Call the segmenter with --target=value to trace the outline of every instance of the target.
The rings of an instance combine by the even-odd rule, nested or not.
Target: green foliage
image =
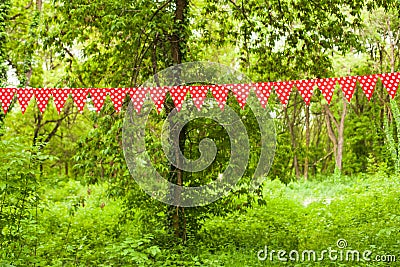
[[[10,5],[10,1],[6,0],[7,1],[3,1],[0,5],[0,86],[3,86],[7,81],[7,71],[8,69],[5,63],[7,59],[6,55],[7,53],[6,49],[6,45],[5,45],[8,40],[6,31],[7,23],[7,18],[9,13]]]
[[[2,178],[0,182],[0,221],[1,229],[0,233],[1,259],[16,259],[19,263],[23,263],[27,252],[35,246],[36,235],[33,231],[37,222],[37,207],[40,196],[39,192],[40,188],[40,184],[39,173],[37,167],[39,163],[49,158],[49,156],[42,154],[34,147],[25,147],[19,138],[15,138],[8,140],[0,140],[0,148],[2,151],[0,158],[0,174]]]
[[[399,115],[397,102],[389,100],[384,88],[379,82],[373,98],[368,102],[359,86],[349,107],[345,122],[344,166],[342,172],[327,176],[335,171],[334,157],[326,125],[325,101],[320,91],[315,91],[310,106],[310,145],[306,143],[306,121],[304,104],[299,93],[293,92],[287,107],[282,108],[276,96],[269,98],[269,104],[275,117],[278,147],[268,181],[254,193],[249,193],[247,186],[258,163],[260,134],[253,112],[247,107],[242,110],[231,94],[227,102],[243,120],[250,139],[251,152],[247,171],[233,193],[208,206],[185,209],[186,240],[176,240],[171,233],[171,214],[177,210],[159,203],[143,192],[133,180],[126,166],[121,147],[121,136],[124,113],[116,114],[109,100],[99,114],[92,111],[92,103],[80,116],[69,98],[62,114],[57,114],[51,101],[45,114],[40,114],[33,100],[24,116],[20,115],[15,99],[7,116],[0,114],[0,265],[25,266],[348,266],[342,262],[262,262],[257,259],[257,252],[266,245],[271,248],[291,250],[335,248],[338,238],[346,239],[350,248],[362,250],[369,249],[378,254],[399,252],[399,184],[397,176],[387,176],[399,169]],[[299,1],[275,0],[264,3],[257,1],[191,1],[185,12],[184,22],[175,17],[176,1],[103,1],[47,1],[7,0],[0,3],[0,86],[6,82],[6,72],[10,66],[17,75],[20,86],[49,87],[132,87],[145,81],[155,73],[177,62],[173,52],[177,43],[183,60],[212,60],[240,69],[256,81],[278,80],[367,74],[397,70],[399,49],[398,26],[399,1]],[[182,144],[185,156],[194,160],[200,156],[199,143],[203,138],[212,138],[218,146],[217,160],[201,173],[183,173],[185,185],[195,186],[205,184],[215,179],[228,164],[230,153],[230,141],[224,129],[210,120],[200,119],[187,124],[187,137]],[[146,146],[158,171],[168,178],[170,167],[155,133],[160,131],[167,114],[153,111],[146,129]],[[342,94],[338,87],[329,109],[337,119],[343,110]],[[301,176],[305,171],[307,158],[309,165],[310,181],[296,180],[294,157]],[[367,266],[366,261],[349,265]],[[391,34],[396,42],[389,45]],[[167,104],[173,103],[167,95]]]

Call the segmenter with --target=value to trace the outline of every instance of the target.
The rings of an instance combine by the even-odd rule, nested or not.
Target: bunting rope
[[[89,96],[98,112],[100,112],[108,95],[112,102],[116,111],[120,113],[125,96],[129,96],[134,106],[135,110],[139,113],[144,102],[146,95],[149,93],[159,113],[162,109],[168,91],[171,96],[177,110],[180,111],[183,102],[189,92],[195,106],[200,110],[203,104],[209,90],[223,111],[230,90],[234,94],[241,108],[244,108],[248,97],[251,90],[254,90],[256,95],[259,100],[262,107],[265,108],[267,104],[273,88],[283,106],[287,106],[289,98],[294,86],[299,91],[306,105],[309,105],[315,88],[317,87],[321,92],[328,104],[331,102],[336,84],[338,83],[348,102],[350,102],[354,94],[357,82],[360,85],[369,102],[373,94],[378,80],[378,77],[392,99],[395,97],[400,81],[400,72],[393,73],[376,74],[361,76],[350,76],[335,78],[271,82],[261,82],[246,84],[232,84],[189,86],[184,85],[176,86],[149,87],[127,88],[0,88],[0,101],[5,115],[9,110],[10,105],[16,93],[22,113],[24,114],[31,99],[35,97],[40,113],[44,112],[52,96],[57,112],[61,112],[69,96],[72,96],[74,102],[81,114]]]

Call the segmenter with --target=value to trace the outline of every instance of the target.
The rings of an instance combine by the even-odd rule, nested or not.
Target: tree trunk
[[[297,179],[301,178],[300,177],[300,171],[298,163],[297,152],[297,146],[296,142],[295,129],[294,130],[295,125],[297,110],[297,95],[296,95],[294,100],[293,113],[293,117],[291,121],[290,119],[287,111],[287,107],[284,107],[284,112],[285,116],[289,129],[291,141],[291,143],[293,151],[293,166],[295,170],[295,174]]]
[[[175,14],[175,20],[174,31],[171,37],[171,52],[173,61],[175,65],[181,64],[183,56],[182,47],[186,40],[182,36],[183,31],[184,33],[185,14],[188,4],[187,0],[176,0],[175,3],[176,7]],[[186,219],[184,209],[184,207],[172,207],[172,226],[175,237],[182,239],[184,242],[186,239]],[[183,155],[184,155],[184,151],[186,136],[186,127],[183,127],[182,131],[180,132],[178,141],[174,145],[175,152],[173,150],[176,160],[181,149]],[[177,168],[171,164],[170,167],[170,179],[179,186],[183,186],[183,172],[181,169]],[[178,188],[173,194],[176,199],[179,199],[182,191]],[[169,114],[173,108],[173,103],[169,103],[169,106],[167,103],[167,113]],[[177,76],[177,84],[180,84],[180,75],[178,71]],[[171,130],[173,126],[173,123],[171,120],[170,124]],[[177,166],[182,165],[177,160]],[[174,138],[170,139],[174,141]]]
[[[326,121],[328,133],[328,135],[333,145],[333,149],[335,160],[335,166],[340,173],[342,170],[343,149],[344,145],[344,126],[345,118],[347,113],[347,109],[348,103],[344,96],[342,97],[343,103],[343,109],[342,109],[340,122],[338,122],[332,113],[328,105],[327,104],[324,106],[325,110]],[[335,124],[336,134],[332,125],[331,124]]]
[[[305,155],[304,172],[304,179],[307,180],[308,178],[309,159],[309,153],[310,135],[310,112],[309,107],[310,106],[306,105],[306,151]]]

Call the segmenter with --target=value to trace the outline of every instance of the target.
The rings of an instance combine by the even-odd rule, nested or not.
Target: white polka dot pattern
[[[208,87],[206,86],[192,86],[189,88],[191,97],[194,104],[197,108],[200,111],[203,104],[206,97],[208,91]]]
[[[14,88],[0,88],[0,100],[4,114],[6,114],[13,99],[16,89]]]
[[[86,102],[88,93],[88,89],[84,88],[72,88],[70,92],[73,98],[74,102],[78,108],[78,110],[82,113]]]
[[[378,76],[376,75],[369,75],[365,76],[358,76],[357,79],[359,83],[362,88],[364,93],[369,101],[370,101],[371,98],[375,89],[375,88],[377,81]]]
[[[225,106],[229,90],[227,87],[218,85],[213,85],[210,87],[212,94],[218,103],[219,108],[222,110],[224,110],[224,106]]]
[[[256,95],[260,102],[260,103],[264,109],[265,108],[268,102],[268,100],[270,96],[273,84],[273,82],[263,82],[259,83],[255,83],[254,86]]]
[[[123,103],[128,89],[124,88],[110,88],[109,90],[109,94],[112,102],[113,102],[114,107],[117,112],[120,112],[122,108]]]
[[[61,89],[52,89],[51,93],[53,97],[53,100],[59,115],[66,102],[67,101],[70,91],[70,89],[63,89],[59,88]]]
[[[274,85],[275,91],[277,94],[282,104],[285,106],[288,104],[289,97],[291,93],[294,82],[292,81],[285,81],[281,82],[275,82]]]
[[[149,91],[149,88],[141,87],[137,88],[129,88],[128,91],[132,102],[137,113],[140,113],[140,111],[143,105],[146,95]]]
[[[330,104],[332,99],[336,83],[337,79],[335,78],[325,78],[323,79],[317,79],[315,82],[328,104]]]
[[[393,100],[394,96],[395,97],[400,81],[400,73],[396,73],[380,74],[379,76],[382,82],[382,83]]]
[[[169,91],[174,102],[174,104],[178,111],[180,111],[182,107],[182,104],[189,90],[189,86],[174,86],[169,88]]]
[[[51,95],[51,89],[41,88],[34,88],[33,91],[38,107],[41,113],[45,113],[44,112],[47,106],[49,99]]]
[[[246,104],[247,99],[250,91],[251,85],[249,84],[234,84],[230,86],[229,87],[235,96],[241,108],[244,109],[244,107]]]
[[[315,84],[315,80],[297,80],[299,81],[295,81],[296,88],[298,89],[302,97],[306,104],[307,105],[311,104],[310,103],[311,97],[312,97]]]
[[[91,99],[98,113],[100,112],[104,104],[106,97],[108,93],[109,89],[105,88],[90,88],[89,90]]]
[[[157,112],[160,113],[164,106],[164,102],[166,97],[166,93],[169,91],[169,87],[163,86],[165,87],[151,87],[149,88],[150,94],[151,97],[156,106]]]
[[[378,77],[381,79],[383,85],[386,89],[391,97],[394,98],[400,83],[400,73],[377,74],[360,76],[350,76],[338,78],[330,78],[310,80],[287,81],[277,82],[263,82],[247,84],[208,85],[200,86],[186,86],[135,88],[69,88],[61,89],[53,88],[49,89],[45,88],[0,88],[0,100],[4,113],[7,113],[14,96],[17,93],[18,102],[21,107],[22,113],[25,113],[27,107],[34,94],[39,109],[42,114],[45,110],[50,97],[52,96],[58,113],[62,110],[70,93],[72,96],[75,104],[82,113],[89,93],[96,109],[99,113],[103,106],[108,93],[116,111],[120,112],[126,95],[128,92],[136,111],[139,113],[148,92],[156,107],[158,114],[164,106],[167,91],[169,91],[176,107],[179,112],[188,92],[188,90],[196,107],[200,110],[207,95],[208,89],[211,89],[212,94],[221,110],[223,110],[228,96],[229,90],[234,94],[242,110],[246,104],[251,87],[254,86],[256,95],[264,109],[267,104],[273,87],[280,100],[283,105],[287,105],[293,87],[295,84],[306,104],[309,105],[313,94],[313,90],[315,85],[319,88],[329,105],[334,94],[336,82],[338,82],[348,102],[350,102],[354,94],[357,81],[358,81],[369,101],[372,98]]]
[[[23,88],[19,88],[17,91],[18,101],[20,105],[22,113],[23,114],[24,114],[29,103],[33,95],[33,89]]]
[[[350,76],[346,77],[342,77],[338,79],[338,81],[347,101],[350,103],[351,100],[354,94],[357,80],[355,76]]]

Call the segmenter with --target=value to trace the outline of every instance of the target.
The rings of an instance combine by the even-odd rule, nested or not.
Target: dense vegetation
[[[192,208],[172,207],[158,202],[143,192],[133,180],[127,168],[122,151],[122,130],[128,98],[121,113],[116,113],[109,100],[99,114],[89,101],[81,115],[72,100],[68,100],[60,115],[51,102],[43,115],[32,100],[23,116],[15,98],[7,114],[0,115],[0,266],[286,266],[386,266],[384,262],[311,261],[283,262],[258,259],[259,251],[265,248],[290,251],[337,249],[337,240],[347,240],[347,249],[370,250],[376,255],[395,255],[400,261],[400,180],[400,113],[397,99],[392,101],[379,81],[374,95],[369,102],[358,85],[352,101],[348,104],[338,87],[330,106],[316,89],[310,106],[306,106],[297,90],[293,91],[287,107],[283,107],[275,95],[270,98],[269,107],[275,115],[277,148],[274,161],[265,183],[255,192],[248,191],[248,183],[256,167],[260,135],[253,112],[247,107],[242,111],[233,96],[229,96],[228,103],[242,118],[250,138],[252,149],[247,170],[237,189],[227,196],[207,206]],[[86,1],[5,0],[0,3],[0,85],[6,87],[136,87],[169,66],[192,61],[216,61],[243,72],[254,81],[271,81],[357,75],[395,71],[399,68],[400,25],[398,1],[340,0],[310,1],[306,0],[236,1],[167,0],[161,1],[96,0]],[[160,140],[154,139],[172,108],[172,100],[168,95],[163,113],[151,112],[146,131],[146,144],[157,170],[174,183],[197,185],[216,179],[229,160],[229,141],[223,128],[208,120],[195,120],[188,124],[179,143],[187,158],[197,159],[200,139],[209,138],[216,140],[219,152],[215,162],[202,173],[193,174],[172,168],[162,151]]]

